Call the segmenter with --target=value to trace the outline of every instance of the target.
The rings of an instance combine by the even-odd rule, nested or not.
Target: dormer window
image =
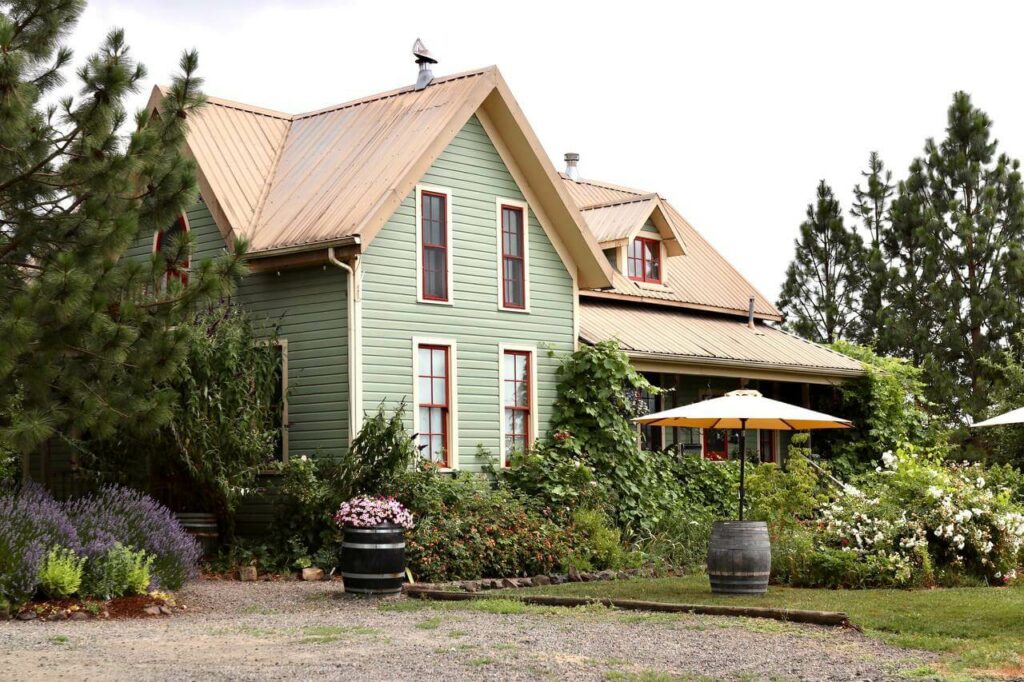
[[[661,256],[660,241],[652,239],[637,237],[630,244],[628,248],[627,259],[628,275],[631,280],[641,282],[658,284],[662,283],[661,264]]]

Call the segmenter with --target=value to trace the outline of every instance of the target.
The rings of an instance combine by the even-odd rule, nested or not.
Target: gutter
[[[865,371],[861,369],[789,365],[787,364],[717,358],[709,358],[661,353],[653,353],[627,350],[626,353],[631,359],[657,361],[673,364],[703,367],[718,367],[742,370],[758,369],[800,375],[824,377],[853,378],[865,375]]]
[[[333,250],[338,247],[357,245],[361,244],[360,236],[356,235],[318,243],[307,243],[270,249],[247,253],[244,257],[245,260],[253,260],[313,251],[327,247],[330,253],[329,257],[333,257]]]
[[[359,256],[352,256],[352,266],[336,258],[335,247],[331,246],[327,249],[328,263],[346,272],[347,280],[347,320],[348,342],[349,414],[348,442],[352,442],[360,421],[361,407],[361,309],[361,294],[358,290],[359,286],[360,262]]]

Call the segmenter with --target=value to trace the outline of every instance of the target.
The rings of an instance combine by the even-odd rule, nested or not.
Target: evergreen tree
[[[992,119],[973,105],[967,93],[957,92],[949,109],[945,139],[940,144],[928,139],[923,156],[912,163],[907,180],[900,184],[893,208],[893,228],[888,243],[897,270],[888,289],[895,335],[907,334],[904,339],[890,338],[891,347],[908,346],[914,359],[923,363],[931,399],[958,415],[983,415],[996,377],[993,367],[1014,332],[1022,326],[1021,304],[1024,299],[1024,262],[1021,245],[1024,238],[1024,194],[1018,161],[997,153],[997,142],[991,138]]]
[[[877,343],[882,324],[884,305],[883,295],[888,269],[888,263],[883,252],[882,241],[891,226],[889,208],[895,187],[892,183],[892,173],[887,169],[877,152],[871,152],[867,170],[861,173],[866,182],[866,189],[859,184],[854,187],[854,202],[850,215],[860,221],[867,235],[867,243],[861,280],[862,288],[859,298],[860,317],[857,336],[860,343],[873,345]]]
[[[864,246],[859,235],[845,226],[840,206],[829,186],[822,180],[818,185],[816,202],[807,206],[806,220],[800,225],[800,238],[795,243],[796,249],[794,259],[789,266],[778,304],[786,318],[786,326],[798,334],[819,342],[832,343],[840,339],[848,339],[856,332],[858,305],[857,295],[860,288]]]
[[[56,97],[72,53],[62,43],[84,8],[82,0],[0,0],[0,340],[0,444],[26,453],[59,432],[109,436],[117,425],[146,430],[166,421],[173,393],[152,388],[172,376],[181,367],[184,333],[176,327],[198,304],[229,294],[242,271],[243,242],[222,258],[192,266],[187,285],[163,275],[190,252],[193,244],[187,235],[176,238],[170,248],[145,263],[120,259],[139,233],[149,235],[171,224],[197,196],[194,164],[182,154],[187,119],[203,102],[195,52],[183,54],[178,75],[156,115],[138,112],[127,135],[125,99],[138,90],[146,71],[133,61],[120,30],[111,31],[100,49],[78,69],[79,97]]]

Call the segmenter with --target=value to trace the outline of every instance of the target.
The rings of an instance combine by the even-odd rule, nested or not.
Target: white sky
[[[990,2],[775,2],[519,1],[498,3],[427,0],[412,2],[297,0],[92,0],[70,43],[80,58],[97,47],[109,27],[124,27],[134,55],[149,67],[152,82],[167,82],[183,48],[198,48],[206,93],[290,112],[307,111],[415,82],[416,71],[409,50],[419,36],[439,59],[437,76],[497,63],[557,168],[565,151],[580,152],[582,176],[660,192],[768,297],[776,298],[804,212],[820,177],[830,181],[846,209],[870,150],[877,149],[899,178],[928,136],[941,136],[953,91],[964,88],[993,119],[1002,151],[1024,156],[1024,90],[1020,87],[1022,5]]]

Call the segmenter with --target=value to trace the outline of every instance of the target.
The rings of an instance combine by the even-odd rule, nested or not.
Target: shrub
[[[16,607],[30,599],[38,587],[40,572],[51,548],[63,547],[76,551],[80,549],[78,534],[59,504],[40,487],[28,484],[19,491],[9,487],[0,489],[0,603],[0,607]]]
[[[773,532],[777,533],[787,528],[810,521],[814,518],[817,509],[828,500],[827,490],[822,484],[807,458],[809,451],[802,446],[807,442],[807,434],[797,434],[793,438],[785,468],[770,465],[753,467],[748,475],[746,484],[749,518],[768,522]]]
[[[53,548],[47,556],[39,573],[39,579],[40,587],[44,594],[51,598],[62,598],[70,596],[78,592],[82,581],[85,558],[80,558],[71,550],[64,548]]]
[[[197,575],[201,549],[195,539],[186,532],[170,510],[143,493],[119,486],[108,486],[97,493],[69,503],[65,507],[68,514],[77,527],[82,542],[82,553],[92,561],[104,556],[116,544],[145,551],[152,561],[154,587],[170,590],[178,590],[185,581]]]
[[[491,490],[482,479],[460,477],[441,485],[448,489],[441,494],[438,512],[421,519],[408,537],[406,551],[410,568],[418,581],[438,581],[546,573],[563,567],[570,554],[573,541],[566,529],[538,512],[531,510],[523,499],[505,490]]]
[[[623,546],[620,531],[612,525],[607,513],[597,509],[579,509],[573,512],[571,519],[572,535],[574,542],[568,562],[580,570],[621,569],[628,565],[636,566],[641,558],[639,554],[627,552]]]
[[[107,599],[133,594],[145,594],[151,587],[151,569],[154,559],[142,550],[133,550],[119,543],[115,543],[101,556],[89,559],[86,563],[81,586],[81,591],[84,595]]]

